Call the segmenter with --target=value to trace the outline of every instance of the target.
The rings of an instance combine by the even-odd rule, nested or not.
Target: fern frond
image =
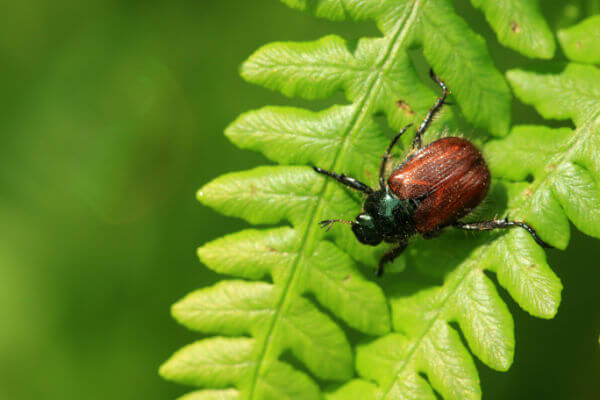
[[[342,90],[349,103],[317,112],[288,107],[268,107],[241,115],[227,130],[226,135],[240,147],[258,151],[280,164],[221,176],[198,191],[198,200],[226,215],[244,219],[252,224],[285,226],[240,231],[209,243],[198,250],[201,261],[213,271],[256,282],[229,280],[193,293],[173,306],[173,315],[182,325],[211,336],[181,350],[162,366],[161,374],[168,379],[206,389],[189,395],[193,399],[321,399],[320,381],[345,381],[351,379],[354,371],[377,384],[355,379],[325,397],[337,400],[354,398],[435,399],[434,389],[448,399],[478,399],[482,395],[474,363],[451,322],[457,322],[472,352],[492,369],[507,370],[514,356],[513,319],[484,270],[496,272],[499,282],[524,309],[536,316],[550,318],[555,314],[560,300],[561,283],[546,264],[544,252],[521,230],[493,237],[484,245],[473,247],[448,234],[435,249],[438,264],[451,264],[442,286],[422,288],[406,282],[387,286],[392,315],[381,288],[364,277],[357,266],[358,262],[373,266],[383,249],[358,245],[349,229],[320,230],[318,221],[330,217],[353,218],[361,207],[356,195],[317,174],[307,165],[315,165],[353,176],[372,184],[376,182],[377,165],[388,141],[374,118],[382,112],[393,129],[420,122],[436,96],[417,76],[407,50],[420,46],[427,61],[447,82],[462,113],[470,123],[501,138],[509,132],[510,92],[501,74],[494,68],[484,43],[453,10],[449,0],[283,0],[287,5],[330,19],[374,20],[384,36],[360,39],[355,47],[336,35],[305,43],[272,43],[261,48],[244,63],[240,72],[245,79],[286,95],[318,100]],[[503,9],[484,1],[472,1],[483,10],[500,37],[507,28],[503,22],[518,13],[523,35],[503,42],[534,57],[550,57],[554,50],[534,2],[512,0]],[[544,239],[558,247],[565,247],[568,237],[553,237],[539,215],[536,219],[533,201],[545,193],[546,167],[540,160],[531,163],[534,184],[499,182],[508,193],[508,210],[513,218],[529,217]],[[563,199],[549,206],[556,220],[570,218],[577,225],[579,204]],[[419,242],[410,249],[409,260],[422,270],[432,265],[430,244]],[[356,361],[341,324],[380,338],[358,347]],[[492,141],[484,150],[489,154],[516,139],[517,129],[504,141]],[[436,124],[457,126],[452,112],[445,111]],[[510,172],[502,174],[501,160],[490,162],[494,176],[508,179]],[[561,132],[557,134],[565,139],[580,135]]]

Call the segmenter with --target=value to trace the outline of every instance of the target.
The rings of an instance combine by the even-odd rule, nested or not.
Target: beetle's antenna
[[[349,224],[351,225],[355,223],[352,221],[335,219],[333,220],[324,220],[319,222],[319,224],[321,227],[326,229],[326,231],[329,231],[335,222]]]
[[[405,127],[393,138],[388,147],[382,159],[380,167],[379,181],[381,190],[385,190],[385,172],[392,148],[393,148],[401,136],[405,133],[408,128],[412,126],[412,124],[410,124]]]

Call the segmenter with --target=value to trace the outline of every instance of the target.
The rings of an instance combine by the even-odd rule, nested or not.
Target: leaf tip
[[[203,203],[203,200],[205,196],[205,192],[203,191],[203,187],[196,192],[196,197],[199,202]]]
[[[202,263],[206,265],[207,261],[208,252],[205,245],[201,247],[199,247],[196,252],[197,256]]]
[[[173,304],[170,309],[170,313],[173,319],[177,321],[179,323],[183,325],[184,325],[184,322],[182,316],[182,309],[183,305],[182,304],[183,300],[180,300]]]
[[[533,57],[545,60],[549,60],[553,58],[555,54],[557,46],[553,35],[550,30],[549,30],[540,37],[538,42],[533,45],[530,51]]]
[[[513,364],[514,360],[514,355],[515,353],[514,342],[513,345],[510,349],[506,349],[505,354],[498,354],[493,365],[488,365],[497,371],[502,372],[507,372]]]
[[[173,358],[169,358],[169,359],[159,366],[158,371],[159,376],[166,380],[172,381],[174,379],[173,362]]]
[[[531,315],[538,318],[545,319],[549,320],[554,318],[558,312],[561,303],[563,286],[560,280],[556,276],[555,282],[553,282],[553,288],[552,292],[547,294],[542,300],[532,308],[526,308],[525,310]]]
[[[554,57],[556,50],[556,45],[554,41],[553,41],[547,46],[549,47],[545,47],[536,54],[536,57],[543,60],[550,60]]]
[[[560,287],[558,288],[556,296],[552,299],[548,299],[546,306],[541,308],[535,316],[544,319],[553,319],[558,312],[562,297],[562,288],[563,290],[562,284],[559,283]]]
[[[201,188],[197,190],[196,195],[196,200],[202,204],[209,207],[215,207],[214,194],[218,194],[218,190],[216,191],[214,190],[215,186],[214,187],[215,182],[218,182],[219,178],[217,178],[212,181],[208,183]]]

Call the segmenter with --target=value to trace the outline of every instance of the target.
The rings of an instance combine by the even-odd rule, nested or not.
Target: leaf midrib
[[[408,32],[415,20],[417,10],[427,0],[415,0],[399,21],[386,50],[376,65],[381,66],[379,74],[377,70],[369,75],[370,81],[364,95],[356,104],[351,121],[344,133],[341,145],[335,155],[333,164],[335,170],[339,165],[341,156],[349,141],[349,137],[361,123],[370,109],[368,105],[376,99],[378,91],[376,88],[377,84],[391,66],[400,46],[407,36]],[[250,385],[249,399],[253,400],[258,377],[263,367],[264,358],[269,349],[275,327],[283,309],[287,304],[290,298],[290,294],[297,280],[298,275],[297,270],[302,261],[307,257],[306,252],[316,240],[315,229],[315,217],[320,213],[327,190],[330,184],[330,180],[325,180],[318,196],[317,204],[313,207],[305,233],[299,246],[298,254],[282,290],[282,295],[277,304],[275,312],[263,341],[262,348],[259,353]]]

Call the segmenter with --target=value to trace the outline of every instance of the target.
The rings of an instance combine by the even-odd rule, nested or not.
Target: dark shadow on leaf
[[[347,50],[354,56],[358,46],[358,40],[354,39],[350,39],[352,40],[346,40],[345,43]]]
[[[391,298],[408,297],[413,295],[423,290],[438,286],[443,282],[429,277],[420,273],[413,268],[410,268],[401,273],[392,275],[391,274],[385,275],[381,277],[381,285],[387,296]],[[387,277],[393,279],[385,279]]]
[[[355,347],[357,344],[364,343],[370,340],[372,340],[372,336],[366,335],[355,329],[351,327],[345,322],[332,313],[327,309],[322,306],[318,301],[316,297],[311,293],[306,293],[302,296],[307,299],[322,313],[326,315],[333,320],[338,327],[342,328],[348,340],[352,346],[353,354],[355,351]]]
[[[285,350],[281,355],[279,359],[283,362],[288,364],[298,371],[300,371],[306,375],[312,377],[313,375],[305,366],[301,361],[296,358],[294,354],[289,350]]]
[[[437,400],[444,400],[443,398],[435,389],[428,377],[427,374],[423,373],[419,373],[419,376],[425,380],[431,388]]]

